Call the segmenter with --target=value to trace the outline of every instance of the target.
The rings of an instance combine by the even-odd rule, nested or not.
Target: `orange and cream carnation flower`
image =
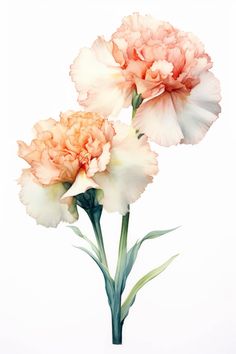
[[[29,145],[21,141],[18,142],[19,148],[19,156],[25,160],[31,166],[24,171],[19,181],[21,186],[20,199],[26,206],[28,213],[36,219],[38,223],[48,226],[56,226],[61,221],[74,222],[78,217],[75,196],[88,190],[94,188],[102,190],[100,202],[107,211],[118,211],[123,214],[127,212],[129,204],[135,201],[144,190],[146,186],[157,172],[156,154],[150,150],[147,140],[144,136],[138,139],[135,129],[131,127],[118,122],[114,123],[95,113],[85,112],[75,112],[69,111],[60,115],[60,122],[52,119],[41,121],[34,126],[35,137]]]
[[[152,140],[161,145],[168,146],[180,143],[198,143],[203,137],[220,112],[219,102],[220,98],[220,89],[219,82],[209,70],[212,66],[212,62],[203,45],[193,34],[176,29],[169,23],[155,20],[152,16],[143,16],[136,13],[124,18],[122,24],[108,42],[100,36],[94,43],[91,48],[83,48],[71,66],[71,75],[78,93],[78,101],[86,110],[99,112],[106,115],[117,115],[122,108],[130,105],[132,101],[132,93],[136,92],[143,100],[137,111],[132,124],[140,133],[144,133]]]

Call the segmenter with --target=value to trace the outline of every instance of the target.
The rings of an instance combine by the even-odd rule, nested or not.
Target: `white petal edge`
[[[106,171],[97,173],[93,177],[94,181],[99,185],[103,192],[103,196],[100,201],[108,212],[113,212],[117,211],[124,215],[128,212],[128,205],[136,201],[144,191],[148,183],[152,182],[153,177],[157,172],[157,157],[156,153],[152,152],[145,136],[139,139],[137,137],[133,128],[117,121],[114,125],[115,130],[117,134],[113,140],[113,145],[111,151],[111,160],[107,166]]]
[[[37,183],[32,175],[28,170],[24,170],[19,180],[19,184],[21,185],[20,198],[21,202],[26,206],[27,213],[34,218],[35,218],[37,223],[47,227],[55,227],[62,221],[70,223],[74,222],[78,219],[78,215],[76,206],[74,202],[73,198],[68,198],[61,202],[61,196],[65,193],[66,189],[62,183],[59,183],[47,186],[43,186]]]
[[[92,177],[95,173],[99,171],[100,172],[105,170],[108,163],[109,163],[110,159],[110,147],[111,145],[109,141],[108,143],[104,144],[103,148],[101,149],[103,150],[101,155],[97,158],[93,158],[90,162],[87,172],[87,176],[90,177]]]
[[[133,126],[141,132],[139,133],[144,133],[153,141],[163,146],[168,146],[175,145],[179,143],[191,144],[195,144],[201,141],[212,124],[218,117],[221,110],[219,103],[221,98],[220,93],[220,86],[219,82],[211,72],[207,71],[200,75],[200,82],[191,91],[189,95],[185,95],[181,92],[175,91],[168,93],[166,92],[155,98],[143,103],[138,110],[133,121]]]
[[[126,81],[121,69],[114,60],[110,51],[110,44],[100,37],[93,44],[92,48],[83,48],[71,66],[70,74],[73,81],[79,94],[78,101],[88,111],[96,112],[108,116],[108,115],[115,116],[119,113],[122,108],[127,106],[131,101],[131,87]]]
[[[169,146],[178,144],[183,137],[184,137],[178,122],[176,112],[173,103],[171,95],[166,92],[159,96],[152,99],[142,104],[138,110],[132,122],[134,128],[138,129],[140,133],[144,133],[153,141],[160,145],[165,146]]]
[[[177,114],[178,121],[180,125],[182,131],[184,135],[184,139],[180,143],[191,144],[195,144],[201,141],[214,121],[218,118],[218,116],[221,111],[220,107],[219,102],[221,98],[220,91],[220,86],[219,82],[212,73],[208,71],[200,75],[200,83],[193,88],[184,105],[178,103],[178,96],[173,96],[173,100],[175,103]]]

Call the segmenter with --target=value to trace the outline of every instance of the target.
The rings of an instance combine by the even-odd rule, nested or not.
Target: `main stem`
[[[115,286],[114,299],[113,304],[111,308],[112,322],[112,338],[113,344],[122,344],[122,335],[123,321],[121,321],[121,296],[124,289],[124,272],[126,264],[127,250],[127,238],[128,234],[129,216],[129,211],[123,218],[122,216],[122,224],[120,237],[117,266],[115,277]]]
[[[100,218],[96,213],[92,213],[94,214],[90,215],[90,220],[91,220],[95,235],[99,249],[101,257],[101,261],[106,267],[108,270],[108,264],[106,256],[105,248],[104,246],[102,233],[101,229]]]
[[[122,216],[122,222],[120,238],[118,255],[118,259],[116,271],[115,280],[117,284],[118,288],[122,287],[121,280],[126,263],[127,249],[127,239],[128,233],[129,217],[130,213],[129,211],[125,214],[127,215]]]
[[[112,343],[115,344],[122,344],[122,334],[123,324],[121,321],[121,295],[117,294],[115,294],[114,298],[114,302],[112,308],[111,307],[112,323]]]

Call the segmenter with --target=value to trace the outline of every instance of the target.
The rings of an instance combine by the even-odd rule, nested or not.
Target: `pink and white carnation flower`
[[[71,75],[78,93],[78,101],[86,110],[99,112],[106,115],[116,116],[122,108],[130,105],[132,101],[132,95],[135,91],[142,99],[142,103],[138,108],[133,121],[134,128],[147,135],[150,139],[163,146],[168,146],[180,143],[193,144],[198,143],[204,136],[211,125],[217,118],[220,112],[220,86],[218,81],[209,70],[212,66],[212,62],[203,45],[193,34],[176,29],[169,23],[155,20],[152,16],[143,16],[135,12],[133,15],[124,18],[122,24],[108,42],[100,36],[94,43],[91,48],[82,48],[71,67]]]
[[[75,196],[92,188],[101,190],[99,202],[109,211],[117,211],[124,215],[128,210],[128,205],[136,201],[157,172],[157,165],[156,154],[151,151],[146,136],[139,139],[134,128],[118,122],[114,123],[95,113],[85,112],[75,112],[69,111],[60,115],[60,121],[50,119],[38,122],[34,128],[35,136],[29,145],[22,141],[18,141],[19,149],[19,156],[29,163],[30,168],[24,170],[19,181],[21,186],[20,199],[26,206],[28,213],[36,219],[39,224],[56,227],[60,221],[73,222],[78,218]]]

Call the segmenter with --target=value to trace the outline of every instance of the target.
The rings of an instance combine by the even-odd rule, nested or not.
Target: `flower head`
[[[71,187],[63,196],[74,196],[84,192],[88,189],[87,186],[94,182],[94,187],[102,191],[99,201],[107,211],[112,212],[117,211],[124,215],[128,212],[128,205],[136,201],[145,189],[148,183],[152,182],[153,176],[158,172],[156,154],[151,149],[146,137],[144,136],[139,139],[134,128],[125,124],[116,121],[113,125],[115,133],[111,141],[110,158],[108,163],[103,171],[97,171],[91,178],[85,172],[79,172],[75,181]]]
[[[73,222],[77,219],[76,196],[87,191],[88,189],[93,188],[102,190],[102,196],[99,202],[109,211],[118,211],[125,214],[129,204],[133,202],[138,198],[157,171],[156,154],[151,151],[145,138],[138,139],[134,129],[120,123],[114,123],[95,113],[85,112],[75,112],[69,111],[60,115],[60,122],[52,119],[41,121],[34,126],[35,137],[29,145],[19,140],[19,156],[29,163],[30,167],[24,171],[19,182],[21,186],[20,199],[26,205],[28,213],[37,219],[37,222],[47,226],[55,226],[61,221]],[[55,211],[49,212],[50,207]]]
[[[109,159],[110,140],[114,134],[114,130],[108,121],[95,113],[79,112],[69,111],[61,114],[59,122],[51,118],[37,123],[34,127],[35,137],[29,145],[21,141],[18,142],[19,146],[19,156],[27,161],[31,167],[31,172],[40,184],[47,185],[53,184],[59,182],[74,182],[79,170],[84,169],[87,174],[91,176],[97,171],[102,171]]]
[[[203,44],[192,34],[178,30],[168,23],[159,21],[150,16],[141,16],[138,12],[124,18],[122,24],[108,42],[100,36],[94,43],[91,49],[85,48],[81,50],[71,67],[71,76],[79,93],[78,102],[89,110],[100,112],[107,115],[117,115],[122,107],[126,107],[131,103],[133,90],[142,96],[143,102],[138,109],[133,122],[134,127],[161,145],[167,146],[179,143],[196,143],[202,139],[211,124],[217,117],[220,111],[220,107],[218,103],[220,99],[219,82],[209,70],[213,66],[210,57],[204,50]]]

